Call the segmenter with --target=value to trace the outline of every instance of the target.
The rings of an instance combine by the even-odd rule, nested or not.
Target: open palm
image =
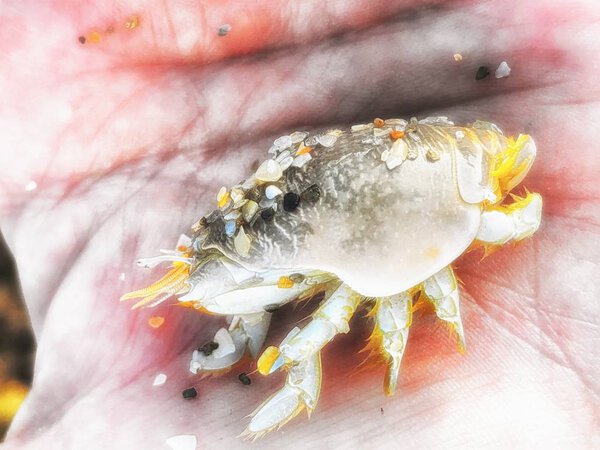
[[[245,428],[245,416],[284,381],[281,376],[253,377],[251,387],[237,382],[236,372],[202,382],[186,371],[191,350],[212,337],[221,320],[163,303],[158,312],[167,319],[161,328],[151,328],[146,321],[157,310],[135,310],[117,301],[121,294],[150,281],[154,276],[135,267],[134,260],[169,246],[213,205],[218,186],[236,184],[263,155],[274,137],[294,129],[348,124],[383,117],[442,114],[459,123],[482,119],[494,121],[510,133],[527,132],[537,140],[539,156],[524,185],[544,196],[545,208],[541,230],[530,240],[504,248],[483,260],[473,252],[457,262],[457,273],[463,281],[463,318],[469,348],[463,357],[431,314],[425,311],[416,316],[395,397],[385,398],[380,387],[383,370],[357,370],[368,328],[360,316],[351,323],[352,333],[338,338],[323,352],[324,384],[320,403],[310,421],[298,419],[260,441],[263,448],[372,447],[590,447],[600,439],[600,301],[596,280],[600,277],[599,120],[600,7],[594,1],[557,1],[423,2],[410,1],[202,2],[177,0],[169,2],[58,2],[8,1],[3,5],[0,18],[0,207],[2,231],[15,257],[38,344],[33,388],[9,432],[4,448],[164,448],[167,437],[183,434],[196,435],[199,448],[251,446],[235,437]],[[276,312],[268,342],[277,342],[309,309]],[[479,65],[494,68],[504,59],[514,68],[509,79],[473,79]],[[197,399],[184,402],[179,391],[194,384],[199,390]],[[151,386],[157,373],[168,375],[164,386]],[[217,28],[231,23],[229,35],[219,37]],[[463,54],[462,63],[452,59],[455,52]]]

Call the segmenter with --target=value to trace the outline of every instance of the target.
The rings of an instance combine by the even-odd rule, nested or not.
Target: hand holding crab
[[[12,425],[3,448],[164,448],[171,435],[195,435],[198,448],[238,448],[247,445],[236,437],[246,424],[244,415],[276,389],[274,377],[287,375],[284,388],[251,418],[249,431],[258,434],[293,415],[295,405],[313,409],[319,385],[319,349],[323,347],[323,392],[311,421],[297,420],[260,441],[261,448],[304,448],[316,441],[331,448],[405,446],[409,448],[461,446],[594,447],[598,412],[599,267],[597,122],[598,6],[591,2],[449,2],[426,8],[417,2],[304,2],[300,9],[287,2],[252,2],[252,7],[230,2],[172,2],[102,4],[17,1],[3,3],[0,47],[1,93],[0,209],[2,233],[14,255],[38,345],[33,388]],[[527,178],[513,190],[525,199],[506,197],[495,205],[490,191],[476,190],[478,161],[466,152],[460,186],[438,192],[418,183],[404,204],[416,206],[407,224],[393,213],[396,197],[376,208],[365,201],[375,190],[332,189],[323,178],[288,186],[288,177],[261,184],[256,221],[248,227],[232,215],[217,231],[229,233],[211,250],[193,247],[206,228],[202,223],[180,244],[191,249],[163,254],[179,266],[173,296],[194,295],[219,315],[239,307],[230,324],[218,332],[218,319],[171,305],[200,306],[176,301],[132,312],[116,299],[154,277],[131,267],[136,259],[168,244],[214,206],[215,193],[226,184],[219,201],[236,200],[235,186],[279,135],[298,129],[320,134],[339,127],[347,140],[354,124],[382,117],[444,114],[463,126],[479,119],[495,121],[510,136],[533,135],[539,153]],[[388,136],[378,136],[389,146],[369,150],[383,183],[415,167],[447,174],[449,151],[404,155]],[[187,402],[180,395],[196,378],[185,367],[203,374],[219,371],[245,354],[260,362],[264,372],[282,371],[267,378],[253,375],[251,387],[238,384],[235,373],[200,384],[197,399]],[[377,371],[355,372],[364,355],[356,355],[373,327],[370,347],[387,362],[386,384],[395,397],[381,396]],[[270,315],[281,304],[323,289],[309,325],[286,319],[292,305]],[[316,225],[326,223],[330,234],[343,229],[330,213],[354,200],[354,229],[332,243]],[[431,310],[468,342],[465,358],[448,350]],[[476,251],[454,262],[468,239],[481,243],[508,243],[482,261]],[[542,228],[530,239],[511,245],[535,226],[536,196],[528,197],[524,186],[544,196]],[[294,260],[281,253],[278,267],[247,264],[255,255],[273,255],[290,248],[304,249]],[[510,78],[475,80],[480,64],[492,70],[504,59],[511,64]],[[264,222],[284,228],[273,242],[287,244],[269,250],[254,229]],[[407,248],[430,241],[432,249],[402,267],[397,258]],[[467,205],[438,218],[433,195],[446,194],[439,206],[452,205],[452,191]],[[314,146],[306,170],[341,144]],[[431,208],[429,219],[414,226],[419,202]],[[304,221],[312,228],[280,225],[318,212],[320,217]],[[345,322],[353,312],[352,331],[321,347],[331,335],[346,331]],[[298,239],[303,236],[321,239],[314,254]],[[277,211],[260,205],[270,184],[268,195],[276,197]],[[190,358],[190,352],[214,336],[220,347],[206,346]],[[164,324],[154,329],[146,319],[164,315]],[[465,283],[456,291],[450,264]],[[270,319],[269,350],[261,343]],[[448,184],[450,177],[439,176],[430,187]],[[534,147],[515,140],[524,156]],[[255,206],[250,202],[240,214],[251,217]],[[440,229],[456,220],[460,230]],[[276,401],[284,407],[278,416],[271,407]],[[391,283],[390,290],[367,291]],[[363,206],[375,213],[365,218]],[[409,133],[402,138],[411,149]]]

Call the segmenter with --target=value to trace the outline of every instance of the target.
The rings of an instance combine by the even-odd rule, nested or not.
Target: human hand
[[[12,2],[4,4],[0,21],[2,149],[0,163],[2,231],[14,254],[38,344],[34,386],[9,432],[4,448],[164,448],[167,437],[183,434],[197,435],[199,448],[244,446],[236,436],[245,428],[246,415],[283,382],[281,376],[255,377],[249,388],[236,381],[237,372],[201,382],[186,371],[191,350],[212,337],[221,320],[164,304],[157,310],[129,311],[129,305],[117,303],[120,295],[153,279],[153,274],[135,268],[134,260],[168,246],[212,205],[219,186],[237,183],[264,154],[273,138],[292,129],[355,123],[381,117],[442,114],[459,123],[483,118],[498,123],[508,133],[528,132],[537,140],[538,158],[524,185],[544,197],[544,219],[536,236],[516,246],[507,246],[481,262],[479,253],[464,256],[456,266],[463,283],[462,309],[469,350],[461,357],[431,314],[416,316],[395,397],[386,398],[380,390],[382,371],[358,371],[362,356],[357,354],[369,332],[361,317],[352,321],[350,334],[338,338],[323,352],[324,384],[320,402],[310,421],[299,418],[260,441],[265,448],[350,447],[590,447],[598,441],[600,303],[597,284],[600,256],[598,127],[600,91],[596,82],[600,33],[600,7],[593,2],[427,2],[363,2],[339,0],[327,2],[186,2],[110,3]],[[275,314],[268,342],[278,342],[300,315],[287,308]],[[509,79],[473,79],[478,66],[487,64],[492,70],[504,59],[514,68]],[[147,318],[158,313],[167,319],[161,328],[148,327]],[[180,390],[196,385],[200,396],[184,402]],[[169,376],[163,387],[151,386],[157,373]],[[227,36],[219,37],[216,29],[227,22],[233,27]],[[459,64],[451,57],[456,51],[465,57]]]

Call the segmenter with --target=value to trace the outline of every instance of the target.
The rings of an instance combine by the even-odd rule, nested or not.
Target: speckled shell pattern
[[[459,188],[458,170],[473,172],[463,176],[462,182],[488,188],[490,159],[504,145],[501,132],[491,129],[458,127],[450,123],[414,123],[376,127],[367,125],[325,132],[335,141],[328,147],[318,144],[318,137],[311,136],[285,150],[293,155],[304,144],[312,146],[311,159],[301,167],[288,166],[278,181],[257,184],[245,191],[245,196],[254,196],[260,203],[266,186],[275,185],[284,193],[274,199],[275,214],[265,220],[258,211],[250,222],[242,225],[251,243],[249,253],[243,257],[236,250],[233,238],[224,232],[226,209],[212,211],[195,237],[200,252],[215,249],[250,270],[257,271],[284,268],[317,269],[334,273],[364,295],[390,295],[405,290],[449,264],[471,244],[478,230],[481,206],[477,199],[466,201]],[[392,167],[384,162],[386,153],[399,150],[389,133],[395,129],[402,130],[401,161]],[[297,193],[301,199],[296,208],[287,212],[283,206],[285,193]]]

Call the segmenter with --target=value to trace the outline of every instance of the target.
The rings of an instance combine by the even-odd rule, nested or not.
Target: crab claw
[[[190,371],[195,374],[202,372],[215,372],[230,368],[240,360],[248,350],[252,358],[256,357],[262,346],[268,330],[272,314],[266,312],[261,314],[233,316],[228,329],[222,328],[216,333],[212,343],[217,345],[208,351],[204,350],[194,350],[190,364]]]
[[[192,356],[190,363],[190,372],[196,374],[200,372],[204,372],[219,371],[230,367],[239,361],[242,357],[246,348],[246,337],[238,333],[232,333],[224,328],[220,328],[213,339],[215,346],[215,350],[208,353],[204,353],[199,350],[194,350]]]
[[[516,140],[509,139],[505,150],[497,154],[495,162],[496,166],[492,172],[493,176],[497,179],[499,187],[500,193],[503,196],[508,193],[521,182],[529,171],[537,154],[536,146],[532,138],[528,135],[520,134]]]
[[[317,403],[321,385],[321,365],[320,352],[316,352],[308,358],[301,361],[289,368],[287,379],[284,387],[274,394],[251,414],[252,418],[247,428],[242,435],[256,439],[274,429],[282,426],[306,408],[309,415]]]

